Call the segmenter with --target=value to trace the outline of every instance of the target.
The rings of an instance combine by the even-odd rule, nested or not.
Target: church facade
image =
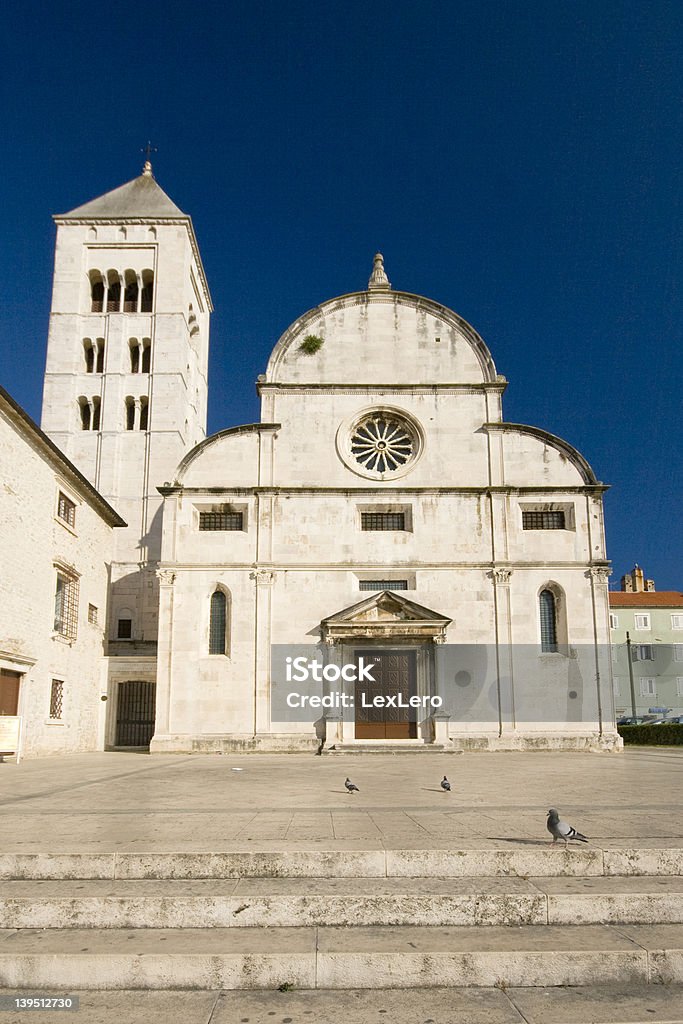
[[[191,222],[159,188],[148,165],[140,178],[57,219],[58,239],[42,427],[129,524],[115,532],[107,655],[110,717],[106,744],[117,747],[125,689],[133,682],[155,698],[150,751],[341,750],[366,746],[490,749],[552,748],[609,750],[617,748],[609,651],[608,574],[600,483],[584,458],[566,442],[540,429],[504,421],[501,401],[506,387],[481,336],[457,314],[429,299],[392,288],[378,254],[366,289],[323,302],[305,314],[281,336],[259,381],[261,421],[205,437],[210,296]],[[316,663],[323,677],[305,692],[292,677],[291,666]],[[371,665],[369,689],[352,680],[361,665]]]

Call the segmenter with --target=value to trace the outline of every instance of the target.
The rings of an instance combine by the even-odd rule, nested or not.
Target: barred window
[[[401,531],[405,530],[405,512],[361,512],[361,529],[365,531]]]
[[[75,527],[75,513],[76,507],[75,503],[62,492],[60,490],[58,500],[58,517],[72,527]]]
[[[63,695],[64,685],[63,681],[56,679],[52,679],[51,686],[49,716],[50,720],[61,720],[63,708]]]
[[[526,511],[522,510],[522,525],[524,530],[565,530],[565,512],[562,510],[550,511]]]
[[[359,589],[362,591],[382,591],[386,590],[401,591],[408,590],[408,580],[359,580]]]
[[[210,610],[209,639],[209,655],[226,655],[227,624],[227,601],[225,593],[221,590],[217,590],[211,595]]]
[[[243,531],[243,513],[238,511],[218,510],[220,511],[200,512],[199,517],[199,529],[202,531]]]
[[[542,652],[552,653],[557,651],[557,637],[556,606],[555,597],[551,591],[546,589],[542,591],[539,597],[539,604],[541,639],[541,648]]]
[[[75,640],[77,635],[77,625],[79,584],[78,577],[58,568],[57,573],[55,600],[54,631],[71,640]]]
[[[96,625],[98,622],[98,608],[92,604],[89,604],[88,609],[88,622]]]

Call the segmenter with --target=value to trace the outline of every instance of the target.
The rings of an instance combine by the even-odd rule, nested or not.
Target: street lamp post
[[[636,717],[636,707],[635,688],[632,659],[631,654],[631,641],[629,632],[627,630],[626,635],[626,642],[629,676],[631,699],[631,706],[633,719]]]

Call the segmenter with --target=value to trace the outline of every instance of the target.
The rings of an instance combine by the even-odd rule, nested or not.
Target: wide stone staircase
[[[683,849],[565,848],[533,845],[508,849],[309,850],[285,852],[65,854],[7,854],[0,856],[0,989],[60,990],[165,989],[375,989],[447,987],[576,986],[602,984],[664,984],[683,981]]]

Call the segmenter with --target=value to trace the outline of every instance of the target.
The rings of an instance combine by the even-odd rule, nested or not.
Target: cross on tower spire
[[[142,170],[143,175],[152,176],[152,166],[150,158],[152,153],[158,152],[157,147],[153,147],[148,139],[146,146],[141,148],[140,152],[145,153],[146,159]]]

